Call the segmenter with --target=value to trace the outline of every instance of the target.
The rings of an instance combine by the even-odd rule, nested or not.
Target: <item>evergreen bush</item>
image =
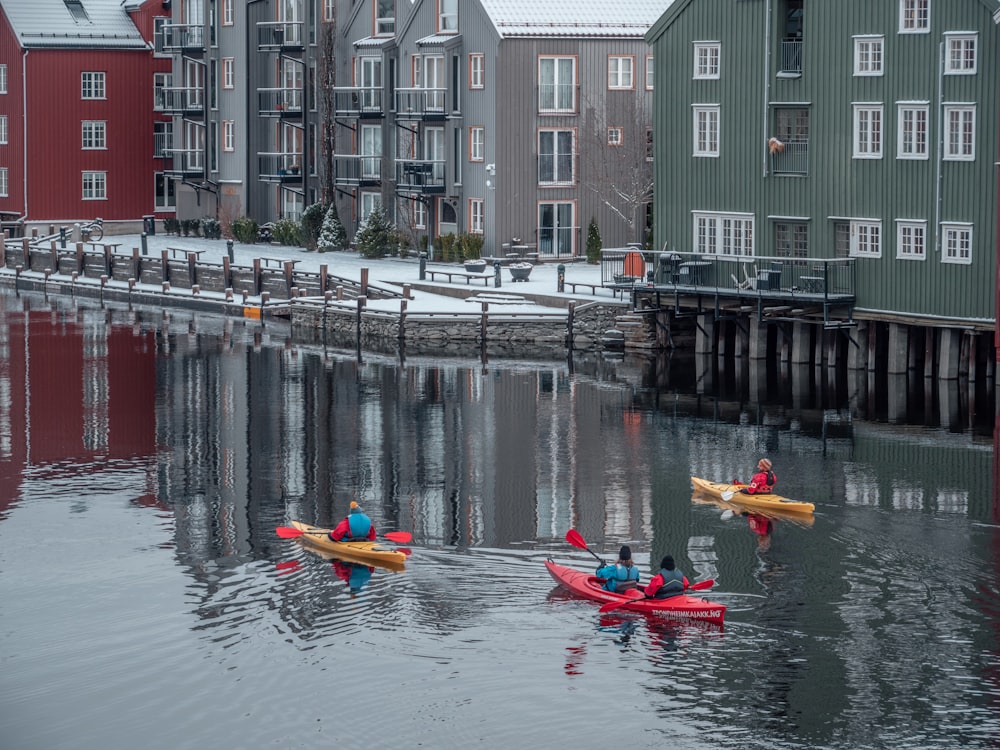
[[[230,226],[230,230],[234,238],[238,241],[245,244],[252,244],[256,243],[258,237],[259,229],[258,223],[253,218],[246,216],[235,218]]]
[[[347,246],[347,233],[339,218],[335,203],[331,202],[326,212],[317,242],[317,248],[319,252],[324,252],[344,250]]]
[[[288,218],[283,218],[275,222],[272,231],[272,239],[279,244],[289,246],[300,246],[302,243],[302,230],[299,222]]]
[[[355,237],[355,242],[360,256],[367,258],[379,258],[389,254],[395,235],[394,229],[380,203],[376,203],[364,224],[359,230]]]
[[[596,220],[592,218],[588,227],[586,246],[586,258],[588,263],[593,264],[599,264],[601,257],[602,241]]]

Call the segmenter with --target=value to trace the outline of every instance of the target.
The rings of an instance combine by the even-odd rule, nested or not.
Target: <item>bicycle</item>
[[[103,220],[99,217],[92,221],[81,224],[81,230],[83,241],[99,241],[104,237]]]

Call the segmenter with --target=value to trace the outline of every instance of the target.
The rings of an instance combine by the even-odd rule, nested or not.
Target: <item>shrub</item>
[[[347,247],[347,236],[346,231],[339,218],[335,203],[331,203],[326,212],[317,243],[317,248],[319,252],[343,250]]]
[[[230,230],[234,238],[238,241],[245,244],[253,244],[257,241],[259,230],[258,223],[250,217],[246,216],[235,218],[230,226]]]
[[[600,262],[601,256],[602,241],[596,220],[592,218],[588,227],[586,246],[586,258],[588,263],[592,264],[596,264]]]
[[[315,203],[305,207],[300,221],[302,245],[311,250],[317,249],[319,236],[324,222],[327,211],[327,206],[322,203]]]
[[[484,241],[483,234],[462,234],[458,236],[458,241],[461,257],[457,260],[472,260],[481,258]]]
[[[186,237],[190,235],[198,225],[198,220],[192,219],[182,219],[180,222],[181,233]]]
[[[202,235],[208,239],[220,239],[222,234],[222,229],[221,224],[217,219],[210,217],[204,217],[201,221],[201,227]]]
[[[275,222],[272,232],[272,237],[274,241],[281,245],[298,246],[302,244],[302,232],[300,223],[291,219],[283,218]]]
[[[456,236],[453,232],[440,237],[441,254],[440,259],[443,262],[449,262],[460,259],[456,257]]]
[[[380,202],[376,204],[364,224],[359,230],[355,237],[355,242],[357,246],[359,255],[366,258],[379,258],[387,255],[393,242],[395,233],[393,228]]]
[[[180,223],[175,217],[168,217],[163,220],[164,232],[169,235],[173,234],[174,235],[178,234],[180,230]]]

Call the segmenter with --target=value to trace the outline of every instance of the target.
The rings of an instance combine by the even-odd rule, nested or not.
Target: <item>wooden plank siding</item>
[[[0,166],[7,169],[7,196],[0,196],[0,211],[5,219],[23,215],[26,210],[24,187],[24,128],[23,67],[24,61],[21,48],[6,16],[0,6],[0,64],[5,64],[7,69],[7,93],[0,95],[0,115],[7,116],[8,140],[6,145],[0,145]]]
[[[678,0],[647,35],[655,53],[655,238],[656,247],[694,250],[694,211],[752,214],[754,221],[754,255],[778,255],[775,224],[800,217],[808,227],[808,256],[835,258],[835,222],[871,218],[881,222],[881,257],[858,258],[857,314],[994,323],[997,229],[998,83],[1000,31],[982,0],[954,0],[932,3],[930,33],[899,34],[899,0],[845,0],[835,3],[804,3],[801,77],[778,76],[780,43],[785,23],[782,1],[729,3],[724,15],[713,2]],[[775,134],[775,110],[784,104],[809,111],[808,167],[805,175],[774,174],[766,141]],[[975,161],[941,160],[941,106],[975,103]],[[927,103],[929,159],[897,159],[899,102]],[[855,103],[882,104],[882,157],[875,159],[853,159],[853,116]],[[939,66],[947,32],[977,33],[977,71],[975,75],[940,75]],[[692,158],[693,104],[720,105],[719,158]],[[939,222],[969,223],[974,231],[971,264],[942,263]],[[884,73],[880,76],[854,76],[854,38],[857,34],[883,36]],[[897,259],[897,221],[926,221],[926,254],[924,260]],[[717,41],[722,46],[719,80],[692,80],[694,41]]]

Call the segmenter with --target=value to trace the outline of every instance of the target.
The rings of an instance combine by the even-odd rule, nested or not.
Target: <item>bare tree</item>
[[[336,58],[335,54],[336,32],[336,17],[328,20],[322,20],[320,27],[318,79],[320,116],[321,164],[321,191],[324,205],[335,200],[334,160],[336,144],[336,105],[334,88],[336,83]]]

